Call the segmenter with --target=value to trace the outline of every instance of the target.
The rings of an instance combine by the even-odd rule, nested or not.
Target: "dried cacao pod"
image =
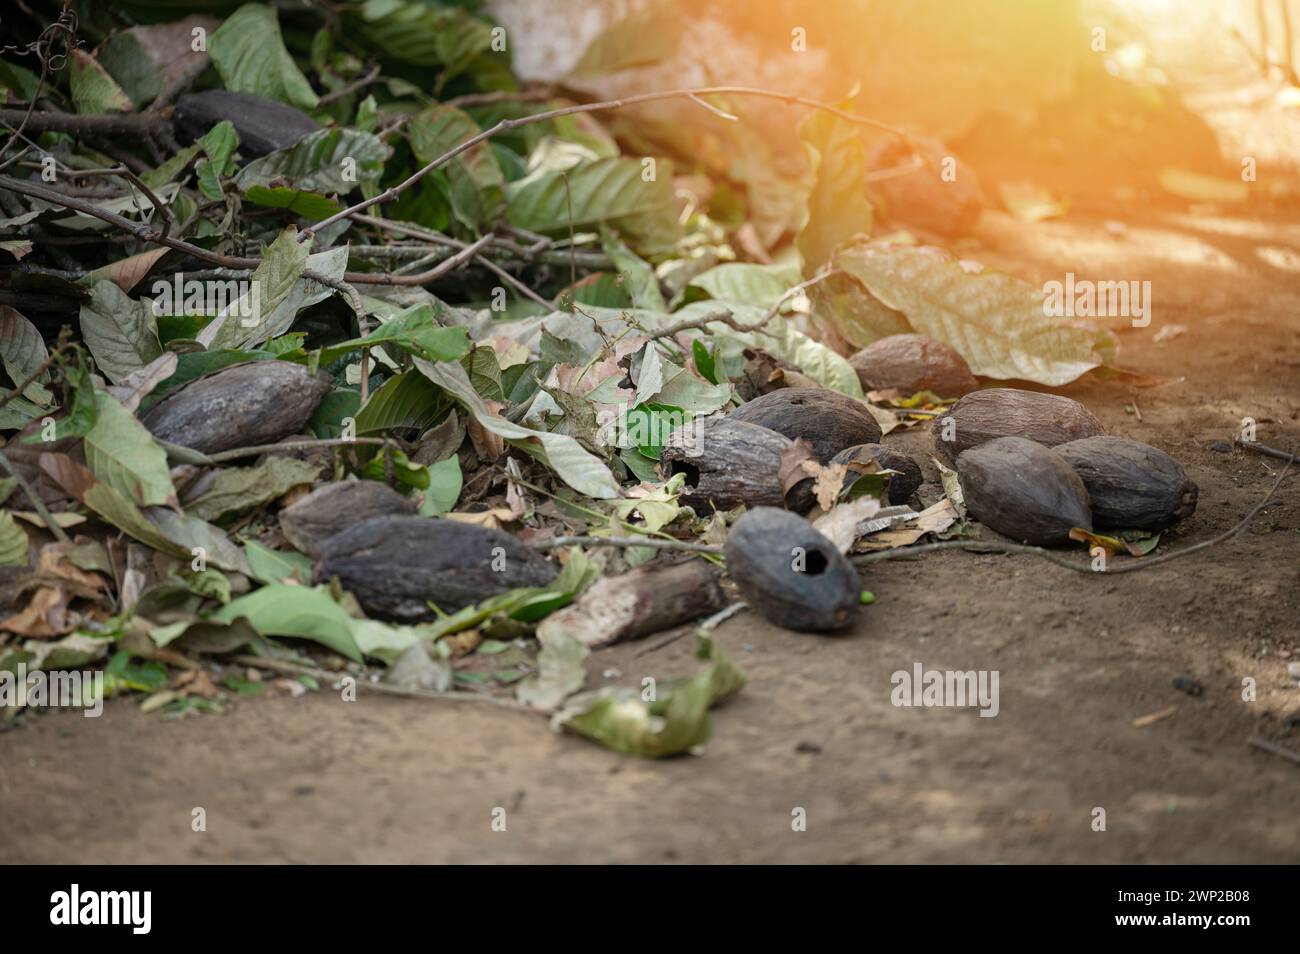
[[[861,579],[851,562],[824,536],[805,520],[786,511],[763,507],[746,512],[731,529],[725,546],[728,572],[746,601],[764,617],[785,628],[800,631],[825,632],[841,630],[852,622],[860,605]]]
[[[950,462],[964,451],[995,438],[1010,436],[1023,437],[1047,447],[1102,434],[1103,428],[1095,416],[1081,403],[1059,395],[1009,388],[996,388],[972,392],[964,396],[949,410],[935,419],[932,429],[936,451]]]
[[[940,397],[951,398],[960,397],[978,388],[978,383],[962,356],[945,343],[918,333],[886,336],[859,351],[849,359],[865,391],[896,389],[905,396],[928,390]]]
[[[861,470],[855,471],[852,465],[856,463],[864,464],[873,460],[883,469],[898,471],[897,475],[891,478],[889,489],[889,503],[894,504],[905,504],[924,481],[920,467],[912,458],[893,450],[885,445],[876,443],[869,443],[847,448],[835,455],[831,460],[831,464],[842,464],[850,468],[845,483],[852,483],[858,474],[866,472]]]
[[[1092,523],[1087,492],[1082,481],[1065,460],[1039,443],[1021,437],[999,437],[963,452],[957,458],[956,467],[966,505],[970,513],[993,530],[1016,541],[1043,546],[1063,545],[1069,541],[1069,531],[1075,527],[1092,530]]]
[[[1199,490],[1176,460],[1164,452],[1147,444],[1125,438],[1102,435],[1061,444],[1054,449],[1076,472],[1087,488],[1093,520],[1098,526],[1120,528],[1163,529],[1191,515],[1196,509]]]
[[[238,447],[274,443],[301,430],[331,385],[325,376],[312,376],[302,365],[270,359],[235,365],[193,380],[165,397],[142,417],[142,423],[157,438],[204,453],[213,453]]]
[[[291,147],[307,135],[324,127],[291,106],[248,93],[210,90],[179,97],[173,109],[173,121],[183,139],[192,140],[201,137],[222,120],[230,120],[239,136],[239,152],[247,158],[263,156],[270,152]]]
[[[793,448],[793,441],[760,425],[737,421],[729,416],[692,422],[674,431],[665,441],[658,471],[666,479],[678,473],[685,473],[687,488],[678,500],[703,515],[714,509],[725,511],[742,505],[780,507],[787,505],[780,475],[782,456]],[[806,492],[791,490],[791,508],[807,510],[812,504],[810,481]]]
[[[878,441],[882,435],[880,426],[862,402],[839,392],[822,388],[784,388],[760,396],[731,411],[728,416],[731,420],[758,425],[781,434],[792,440],[801,439],[807,442],[818,461],[824,463],[841,450],[853,445]]]
[[[886,138],[873,152],[869,167],[875,171],[899,169],[915,162],[918,155],[927,161],[914,171],[870,181],[869,190],[879,198],[889,219],[908,223],[948,237],[968,235],[974,230],[986,203],[982,189],[973,169],[962,160],[955,176],[941,181],[934,171],[943,168],[954,158],[952,148],[938,140],[919,137],[906,142],[895,138]]]
[[[415,502],[374,479],[331,482],[317,489],[280,512],[279,525],[286,539],[296,548],[314,559],[322,555],[323,545],[333,536],[364,520],[383,515],[414,515],[417,510]]]
[[[335,578],[354,595],[369,615],[405,622],[414,622],[436,618],[430,602],[448,614],[514,588],[548,586],[558,574],[557,568],[532,549],[504,532],[455,521],[415,516],[384,516],[368,519],[328,539],[316,568],[316,579],[323,582]]]

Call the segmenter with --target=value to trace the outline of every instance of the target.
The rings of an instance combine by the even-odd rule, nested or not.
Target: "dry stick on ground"
[[[235,269],[255,269],[263,262],[261,258],[221,255],[176,238],[159,234],[157,230],[146,224],[138,223],[85,202],[33,183],[0,175],[0,188],[41,199],[64,208],[83,213],[109,223],[143,241],[181,251],[195,258],[221,267]],[[345,272],[343,279],[336,279],[311,270],[304,270],[303,277],[339,291],[345,295],[354,311],[363,308],[352,284],[418,285],[430,280],[426,275],[405,276],[386,273]]]
[[[234,663],[248,667],[266,669],[291,675],[305,675],[329,685],[343,678],[352,678],[358,688],[386,695],[463,702],[476,702],[534,715],[546,715],[546,713],[510,700],[483,694],[464,692],[443,692],[401,687],[382,682],[373,682],[366,678],[346,672],[324,670],[288,661],[249,655],[237,655],[230,658]]]
[[[299,239],[305,241],[315,233],[376,205],[392,201],[431,172],[482,142],[504,132],[523,126],[548,121],[570,115],[622,108],[628,106],[673,99],[696,100],[699,96],[716,94],[759,97],[817,109],[831,114],[855,125],[872,127],[892,134],[911,145],[911,137],[903,130],[885,123],[845,111],[819,100],[757,88],[740,86],[714,86],[642,94],[613,100],[562,107],[512,119],[507,118],[471,137],[434,159],[397,185],[337,213],[305,229]]]
[[[1300,752],[1281,746],[1259,737],[1252,737],[1247,740],[1248,745],[1300,765]]]
[[[408,223],[394,222],[380,218],[363,215],[357,215],[357,221],[391,231],[397,234],[422,239],[462,250],[469,248],[468,244],[433,231]],[[482,254],[477,254],[472,257],[479,264],[487,268],[522,294],[550,310],[555,305]],[[500,241],[494,236],[489,236],[495,243]]]
[[[1285,452],[1254,441],[1247,441],[1239,439],[1234,439],[1234,444],[1246,450],[1266,456],[1293,463],[1300,463],[1300,455]]]
[[[719,545],[705,544],[686,541],[630,537],[563,536],[545,540],[532,541],[530,545],[536,549],[553,549],[575,545],[586,546],[646,547],[659,550],[715,554],[723,554],[723,547]]]
[[[841,273],[839,269],[829,269],[788,289],[766,313],[761,319],[751,323],[742,322],[735,318],[730,311],[725,310],[709,314],[699,318],[685,319],[657,330],[648,336],[651,341],[674,336],[680,332],[687,330],[705,330],[708,325],[715,322],[725,324],[741,332],[757,331],[763,328],[778,315],[782,306],[789,300],[810,287],[833,276]]]

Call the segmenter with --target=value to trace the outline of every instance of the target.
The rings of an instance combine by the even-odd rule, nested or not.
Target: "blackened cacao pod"
[[[448,614],[517,587],[547,587],[558,574],[557,568],[531,548],[500,531],[450,520],[411,516],[385,516],[368,519],[328,539],[316,568],[316,580],[324,582],[337,577],[342,587],[354,595],[369,615],[405,622],[417,622],[437,617],[430,603]]]
[[[417,509],[415,502],[375,479],[331,482],[317,489],[280,512],[279,522],[282,533],[293,546],[314,559],[321,557],[323,545],[333,536],[364,520],[383,515],[414,515]]]
[[[1099,526],[1116,528],[1163,529],[1191,515],[1195,510],[1198,498],[1198,486],[1188,478],[1180,464],[1166,453],[1147,444],[1125,438],[1103,435],[1061,444],[1054,449],[1078,474],[1087,489],[1094,523]]]
[[[885,337],[860,350],[849,359],[865,391],[896,389],[905,396],[928,390],[939,397],[950,398],[960,397],[978,388],[978,383],[963,357],[948,345],[927,336],[915,334],[904,334]]]
[[[263,156],[270,152],[291,147],[307,135],[324,127],[293,107],[252,94],[222,90],[210,90],[179,97],[173,110],[173,121],[184,139],[191,140],[204,136],[215,124],[229,119],[239,136],[239,152],[247,158]]]
[[[274,443],[301,430],[331,385],[326,377],[310,375],[304,366],[280,360],[265,360],[235,365],[193,380],[162,399],[142,417],[142,423],[157,438],[204,453]]]
[[[959,454],[956,465],[964,500],[970,513],[993,530],[1016,541],[1042,546],[1054,546],[1068,543],[1070,530],[1076,527],[1091,530],[1092,524],[1087,491],[1082,481],[1065,460],[1041,444],[1019,437],[1001,437]]]
[[[820,388],[783,388],[760,396],[731,411],[728,416],[731,420],[758,425],[781,434],[792,440],[801,439],[808,443],[818,461],[824,463],[845,447],[878,441],[882,437],[880,427],[863,402],[836,391]]]
[[[786,507],[786,496],[780,476],[782,457],[795,446],[791,440],[772,430],[726,417],[692,422],[673,432],[666,441],[661,454],[659,472],[666,479],[678,473],[686,473],[686,489],[679,499],[702,515],[714,509],[724,511],[742,506]],[[789,507],[806,511],[813,503],[809,485],[791,490]]]
[[[728,573],[747,603],[761,615],[786,629],[810,632],[831,632],[843,629],[852,623],[860,606],[861,580],[852,563],[823,535],[796,514],[772,508],[758,508],[745,513],[730,530],[725,548]]]
[[[931,429],[936,449],[949,463],[964,451],[998,437],[1015,436],[1025,438],[1047,447],[1102,434],[1103,428],[1095,416],[1081,403],[1059,395],[1009,388],[995,388],[972,392],[963,397],[949,410],[935,419]]]

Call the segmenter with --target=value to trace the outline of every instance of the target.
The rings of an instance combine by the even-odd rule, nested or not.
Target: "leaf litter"
[[[939,466],[941,494],[889,487],[904,474],[855,448],[936,419],[962,394],[934,394],[927,381],[1027,381],[1054,388],[1115,362],[1114,335],[1084,321],[1046,318],[1037,288],[872,222],[896,157],[906,173],[942,148],[862,115],[853,100],[828,105],[775,90],[701,89],[585,103],[564,86],[525,89],[492,55],[492,29],[468,8],[397,1],[340,3],[332,14],[248,2],[229,15],[139,26],[105,16],[79,33],[67,20],[0,60],[0,94],[26,114],[0,150],[0,198],[13,239],[0,246],[39,286],[1,270],[0,349],[5,377],[0,524],[0,670],[104,667],[106,694],[132,694],[171,717],[218,710],[232,697],[352,686],[421,698],[483,701],[551,714],[552,726],[623,752],[652,758],[699,751],[712,732],[710,711],[744,688],[745,676],[711,632],[747,592],[752,610],[801,629],[845,628],[871,600],[844,556],[975,537],[962,495],[962,462]],[[689,127],[677,151],[643,158],[611,119],[626,102],[690,101],[702,122],[744,127],[735,104],[749,96],[799,103],[806,172],[787,182],[755,166],[733,183],[689,173]],[[696,632],[699,670],[652,685],[586,688],[603,646],[667,631]],[[587,78],[624,67],[625,22],[595,40],[575,74]],[[1079,530],[1071,538],[1112,553],[1147,554],[1160,536]],[[1066,213],[1034,186],[1002,198],[1026,219]],[[701,181],[728,189],[732,211],[682,200]],[[837,567],[831,604],[795,607],[833,584],[810,554]],[[87,236],[72,258],[44,241],[49,234]],[[944,367],[917,367],[915,355],[942,351]],[[907,352],[911,365],[890,369],[876,356]],[[1206,190],[1170,172],[1167,188]],[[729,531],[739,523],[752,545],[739,550]],[[928,339],[929,351],[890,336]]]

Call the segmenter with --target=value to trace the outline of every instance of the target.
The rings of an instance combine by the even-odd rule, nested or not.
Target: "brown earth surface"
[[[1080,575],[1031,557],[942,552],[871,567],[865,584],[878,598],[847,638],[796,635],[745,613],[720,627],[717,638],[750,676],[745,691],[714,713],[715,736],[700,755],[661,762],[639,761],[548,730],[544,720],[484,706],[371,697],[345,703],[334,690],[233,702],[224,715],[167,721],[127,699],[112,700],[99,720],[67,712],[36,716],[0,738],[0,859],[17,862],[1300,862],[1300,766],[1246,745],[1256,735],[1300,750],[1300,728],[1286,730],[1285,718],[1300,710],[1300,687],[1287,676],[1287,663],[1300,658],[1300,480],[1289,477],[1250,532],[1202,553],[1130,576]],[[1161,542],[1162,554],[1214,536],[1232,526],[1265,495],[1281,464],[1261,456],[1210,451],[1206,441],[1231,441],[1246,416],[1258,421],[1260,442],[1300,449],[1300,226],[1207,216],[1174,216],[1108,229],[1103,221],[1065,221],[1031,226],[989,213],[972,254],[1036,282],[1064,276],[1152,280],[1153,321],[1121,334],[1123,366],[1169,380],[1155,388],[1089,379],[1064,390],[1090,406],[1111,432],[1147,441],[1177,457],[1200,487],[1199,511]],[[920,662],[928,669],[998,670],[1001,713],[980,719],[974,709],[895,708],[889,676]],[[654,638],[592,654],[591,685],[692,672],[691,640]],[[927,462],[923,499],[938,498],[927,433],[921,429],[886,439]],[[1189,697],[1170,684],[1180,674],[1200,680],[1204,694]],[[206,809],[207,831],[190,830],[195,807]],[[1171,707],[1172,714],[1139,728],[1133,720]],[[1257,681],[1257,701],[1242,701],[1244,677]],[[1106,809],[1106,831],[1091,829],[1097,807]],[[491,828],[496,808],[506,809],[506,831]],[[791,830],[797,808],[806,811],[807,831]]]

